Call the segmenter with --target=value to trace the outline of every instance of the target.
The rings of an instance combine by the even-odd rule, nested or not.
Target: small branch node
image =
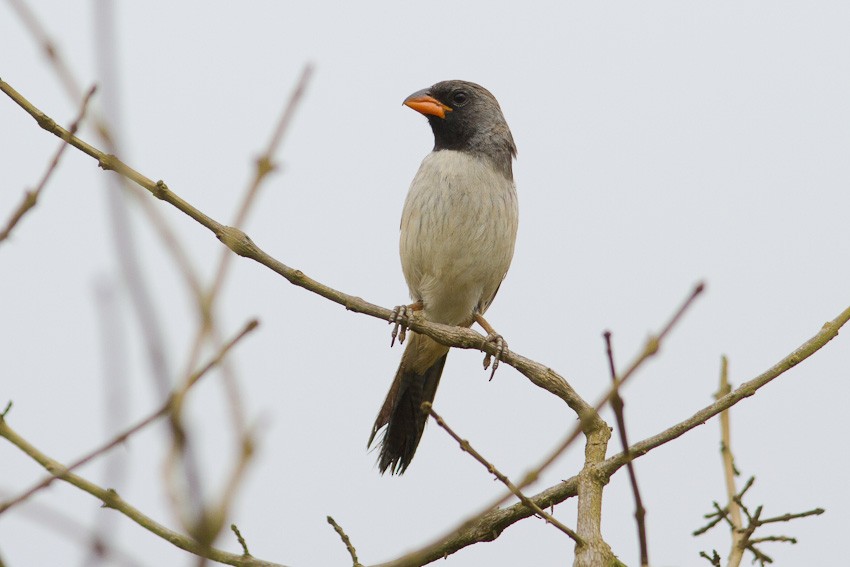
[[[251,240],[243,231],[237,228],[229,226],[224,226],[216,233],[216,237],[226,246],[239,256],[245,257],[249,257],[254,253],[255,249],[254,243]]]
[[[161,200],[165,200],[168,194],[170,194],[170,190],[166,184],[163,180],[158,180],[155,185],[154,189],[152,192],[153,196]]]

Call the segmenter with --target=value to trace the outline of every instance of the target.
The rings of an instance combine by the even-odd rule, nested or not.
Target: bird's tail
[[[389,469],[391,474],[402,474],[411,462],[422,435],[428,416],[421,408],[424,402],[433,402],[449,349],[426,336],[409,331],[407,344],[394,380],[373,427],[368,443],[370,446],[381,428],[386,427],[380,442],[379,468],[382,474]]]

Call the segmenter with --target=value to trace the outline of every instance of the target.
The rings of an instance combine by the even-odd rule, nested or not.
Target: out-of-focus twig
[[[100,540],[97,532],[78,519],[68,515],[58,508],[43,504],[37,501],[30,501],[16,512],[16,518],[23,519],[34,524],[41,530],[50,531],[79,545],[84,545],[92,542],[96,542],[102,557],[109,560],[110,565],[125,567],[143,567],[138,558],[131,553],[114,542],[107,542]],[[0,491],[0,498],[8,495]],[[3,567],[2,561],[0,567]]]
[[[24,197],[18,207],[12,214],[4,229],[0,230],[0,243],[6,240],[19,222],[31,209],[35,207],[44,188],[59,164],[61,158],[68,147],[67,143],[61,143],[54,154],[47,168],[34,189],[25,191]],[[89,102],[96,91],[96,87],[94,84],[87,92],[82,101],[78,114],[67,130],[73,135],[77,132],[82,121],[86,114]]]
[[[283,567],[278,564],[243,555],[239,555],[223,551],[208,545],[202,545],[192,537],[173,531],[152,519],[127,502],[114,490],[101,487],[74,473],[68,472],[68,468],[41,452],[8,425],[8,419],[0,419],[0,435],[50,472],[62,480],[90,494],[101,501],[104,507],[114,509],[147,530],[175,546],[198,556],[222,563],[242,567]]]
[[[87,463],[104,453],[125,442],[128,438],[169,413],[173,400],[173,393],[160,408],[110,440],[64,468],[63,472],[70,472]],[[259,323],[255,320],[251,320],[229,341],[201,368],[192,374],[191,385],[195,384],[213,368],[218,365],[228,352],[244,337],[256,328]],[[58,478],[57,471],[52,469],[53,474],[17,496],[0,503],[0,514],[31,497],[35,493],[49,485]]]
[[[237,434],[240,451],[225,488],[216,503],[201,510],[186,524],[187,528],[204,540],[213,541],[225,524],[232,501],[253,450],[253,441],[246,427],[239,389],[233,375],[225,364],[224,382],[234,430]],[[312,65],[306,65],[295,89],[286,104],[265,152],[258,160],[254,178],[245,192],[235,220],[235,227],[244,225],[251,207],[255,201],[262,183],[273,169],[273,159],[306,88],[312,74]],[[220,290],[224,283],[233,254],[224,249],[209,291],[201,293],[201,320],[188,357],[187,369],[194,367],[206,341],[211,338],[214,343],[220,341],[215,327],[214,304]],[[182,422],[183,395],[177,395],[169,420],[172,430],[172,445],[166,465],[167,478],[176,480],[178,469],[184,470],[187,484],[193,485],[192,465],[188,457],[187,434]],[[173,505],[179,509],[181,491],[177,485],[169,481],[169,493]],[[195,505],[200,502],[201,498],[194,498]]]

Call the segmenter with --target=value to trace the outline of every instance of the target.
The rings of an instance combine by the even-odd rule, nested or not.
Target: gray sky
[[[850,160],[850,5],[843,2],[461,3],[204,2],[200,3],[121,3],[118,13],[122,157],[223,223],[232,218],[257,156],[305,61],[315,62],[317,72],[282,149],[282,171],[266,184],[246,230],[269,254],[333,287],[388,307],[408,301],[397,253],[398,220],[408,184],[433,140],[424,119],[400,104],[408,94],[445,78],[478,81],[497,95],[519,147],[516,175],[522,216],[514,262],[488,317],[514,350],[557,369],[586,399],[595,400],[609,384],[601,332],[612,329],[618,363],[624,367],[650,331],[658,329],[696,281],[705,278],[709,290],[625,392],[630,437],[636,441],[656,433],[712,401],[722,353],[730,357],[732,382],[739,384],[771,366],[850,304]],[[219,304],[222,330],[230,336],[248,317],[259,316],[263,326],[236,350],[232,359],[260,446],[232,514],[256,556],[296,566],[349,564],[348,554],[324,518],[330,514],[348,531],[364,564],[387,560],[430,540],[502,492],[501,486],[432,423],[408,472],[401,478],[381,477],[364,445],[400,357],[386,325],[313,296],[249,261],[237,260]],[[0,406],[13,399],[10,424],[57,460],[70,461],[105,439],[105,351],[116,352],[121,376],[109,376],[127,395],[126,424],[150,412],[158,403],[137,324],[120,281],[107,208],[105,176],[88,157],[70,150],[36,208],[0,248]],[[796,536],[799,545],[766,544],[780,566],[833,563],[850,519],[850,492],[846,483],[850,347],[842,335],[813,358],[737,406],[732,413],[734,450],[744,478],[758,476],[749,501],[771,515],[823,506],[828,513],[765,532]],[[517,478],[551,449],[575,420],[566,406],[505,365],[489,383],[477,351],[451,352],[434,409],[508,475]],[[691,537],[714,500],[724,500],[716,420],[638,460],[653,566],[700,565],[699,549],[727,551],[727,534]],[[172,375],[182,370],[197,322],[189,294],[161,243],[134,206],[132,224],[164,336]],[[4,219],[41,174],[57,144],[5,96],[0,101],[0,218]],[[15,15],[6,3],[0,5],[0,76],[59,122],[68,123],[76,112]],[[572,541],[533,518],[508,529],[497,541],[465,549],[447,560],[454,566],[562,565],[572,560]],[[87,526],[107,514],[119,544],[146,565],[190,564],[189,557],[71,487],[55,485],[34,500]],[[44,526],[46,513],[30,506],[0,517],[0,553],[9,566],[81,564],[81,546]],[[161,487],[166,429],[157,427],[135,437],[120,452],[131,470],[118,492],[158,520],[177,527]],[[190,410],[210,492],[218,488],[233,454],[221,376],[215,375],[194,390]],[[91,2],[41,1],[34,6],[83,83],[96,82]],[[624,470],[606,488],[603,534],[623,561],[638,562],[631,496]],[[217,263],[221,246],[208,232],[164,204],[156,203],[207,278]],[[36,465],[4,442],[0,444],[3,495],[15,494],[43,475]],[[531,493],[578,472],[582,450],[578,445],[551,469]],[[554,509],[559,519],[574,522],[575,500]],[[80,471],[97,482],[104,478],[103,460]],[[98,321],[106,315],[121,329],[104,339]],[[228,534],[218,545],[239,551]]]

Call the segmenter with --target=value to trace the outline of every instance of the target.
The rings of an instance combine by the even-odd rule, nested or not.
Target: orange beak
[[[436,116],[440,118],[445,118],[445,113],[454,110],[426,93],[428,91],[419,91],[406,98],[403,104],[424,115]]]

